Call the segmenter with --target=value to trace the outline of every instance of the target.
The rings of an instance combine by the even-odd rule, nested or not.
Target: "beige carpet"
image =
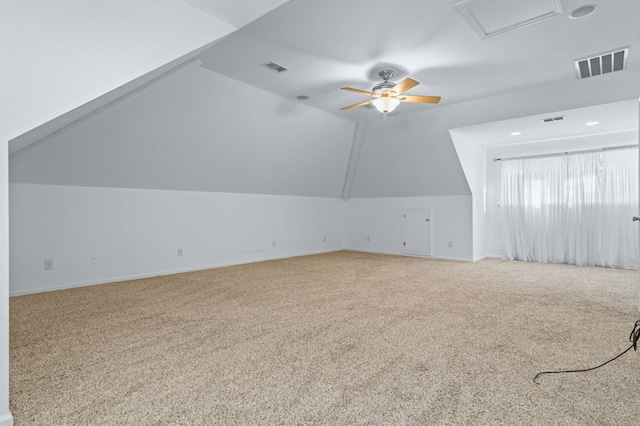
[[[601,369],[585,374],[544,376],[536,386],[531,379],[540,370],[593,366],[628,348],[628,336],[638,315],[636,308],[637,271],[489,260],[476,263],[442,261],[347,252],[340,252],[11,298],[10,305],[11,349],[10,404],[17,424],[100,424],[443,424],[639,424],[640,353],[632,352]]]

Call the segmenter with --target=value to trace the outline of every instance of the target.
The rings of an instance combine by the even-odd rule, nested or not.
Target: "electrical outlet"
[[[448,244],[449,248],[452,248],[453,246],[453,242],[451,241],[450,240]]]
[[[371,237],[369,236],[367,236],[366,239],[367,242],[370,242],[371,241]]]
[[[323,236],[323,242],[326,242],[327,240],[326,236]]]
[[[177,248],[177,256],[183,256],[183,249],[181,248]]]
[[[93,264],[97,264],[99,260],[98,255],[94,255],[96,254],[92,255],[91,255],[90,259],[90,263]]]
[[[44,269],[47,270],[53,270],[53,261],[52,259],[48,259],[44,261]]]
[[[273,239],[272,243],[272,247],[276,247],[277,244],[275,239],[274,241]]]

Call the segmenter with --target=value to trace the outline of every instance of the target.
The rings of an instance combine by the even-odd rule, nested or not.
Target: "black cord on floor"
[[[533,379],[534,383],[539,384],[537,380],[540,376],[548,374],[574,373],[581,372],[586,372],[594,370],[604,366],[619,358],[625,354],[633,348],[636,352],[640,335],[640,320],[635,322],[634,327],[630,335],[629,340],[631,343],[630,347],[618,355],[611,359],[597,366],[591,368],[570,370],[544,371],[537,374]]]

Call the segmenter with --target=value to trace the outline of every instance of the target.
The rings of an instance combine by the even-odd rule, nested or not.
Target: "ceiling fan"
[[[343,87],[340,89],[377,98],[341,108],[341,110],[348,110],[363,106],[374,105],[376,109],[386,115],[391,112],[398,106],[400,102],[429,103],[438,103],[442,97],[436,96],[402,95],[402,94],[412,88],[420,84],[420,83],[410,78],[406,78],[397,84],[389,81],[393,74],[393,70],[381,70],[378,74],[384,81],[374,86],[371,92],[361,90],[347,87]]]

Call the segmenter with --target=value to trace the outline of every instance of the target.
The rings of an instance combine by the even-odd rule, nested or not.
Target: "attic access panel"
[[[555,17],[563,13],[558,0],[462,0],[455,4],[458,11],[478,34],[482,39],[526,27]]]

